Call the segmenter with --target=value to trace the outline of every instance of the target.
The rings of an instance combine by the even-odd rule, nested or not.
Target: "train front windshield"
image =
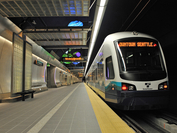
[[[122,39],[117,41],[115,44],[118,45],[118,57],[120,65],[119,64],[120,72],[121,72],[120,75],[123,79],[133,80],[137,80],[141,81],[146,80],[155,80],[162,79],[166,77],[166,74],[164,64],[160,50],[158,42],[156,40],[145,38],[125,38],[127,39]]]

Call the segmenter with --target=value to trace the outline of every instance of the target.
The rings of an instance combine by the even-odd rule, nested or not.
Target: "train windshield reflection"
[[[151,42],[154,46],[152,47],[146,47],[148,46],[139,47],[134,45],[133,47],[125,46],[127,45],[121,46],[120,45],[118,46],[119,52],[119,58],[121,65],[122,72],[123,71],[164,71],[164,64],[162,58],[162,57],[159,46],[158,47],[157,43]],[[134,42],[137,44],[138,44],[138,42]],[[121,42],[117,43],[120,44],[120,43]],[[125,45],[127,43],[126,41]],[[129,43],[130,44],[133,42]]]

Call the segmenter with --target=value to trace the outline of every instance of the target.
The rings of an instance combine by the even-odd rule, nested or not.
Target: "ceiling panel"
[[[90,0],[0,0],[0,14],[4,17],[36,17],[63,16],[89,16],[89,10]]]
[[[51,29],[46,31],[46,28],[45,30],[41,29],[37,29],[34,31],[25,31],[24,34],[30,38],[38,44],[38,45],[43,46],[51,46],[70,45],[86,45],[87,39],[87,35],[89,30],[90,32],[90,29],[86,29],[83,31],[84,30],[80,28],[76,30],[77,29],[72,29],[68,28],[70,29],[65,29],[61,31],[51,30]]]
[[[87,56],[88,47],[87,43],[88,38],[90,37],[95,8],[92,7],[89,11],[90,3],[96,0],[0,0],[0,16],[7,17],[12,21],[20,28],[22,29],[24,35],[28,36],[32,40],[37,44],[41,46],[46,49],[50,54],[52,50],[61,58],[63,53],[70,48],[74,50],[79,50],[83,56]],[[74,20],[78,20],[84,23],[82,27],[68,27],[68,24],[72,21],[76,21]],[[77,65],[73,64],[64,64],[68,67],[75,67],[71,69],[76,69],[76,65],[81,67],[85,66],[85,61]]]

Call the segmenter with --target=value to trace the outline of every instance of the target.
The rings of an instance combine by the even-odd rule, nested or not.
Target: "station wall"
[[[2,98],[10,96],[11,88],[11,73],[12,57],[12,42],[9,41],[0,36],[0,99],[2,99]]]
[[[169,79],[170,96],[170,101],[168,109],[168,111],[173,113],[177,115],[177,104],[176,106],[177,100],[177,95],[176,97],[177,93],[176,83],[177,77],[177,62],[176,64],[177,58],[177,53],[176,55],[177,47],[177,29],[173,29],[173,30],[170,31],[172,32],[169,32],[160,38],[159,39],[160,43],[162,44],[165,57],[167,66],[168,73]]]

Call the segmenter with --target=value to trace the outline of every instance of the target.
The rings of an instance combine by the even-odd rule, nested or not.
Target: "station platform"
[[[34,94],[34,99],[29,98],[24,101],[20,101],[12,103],[0,103],[0,133],[134,133],[133,129],[132,129],[104,103],[86,84],[82,83],[78,83],[70,86],[64,86],[57,88],[51,88],[47,91],[42,92]]]

